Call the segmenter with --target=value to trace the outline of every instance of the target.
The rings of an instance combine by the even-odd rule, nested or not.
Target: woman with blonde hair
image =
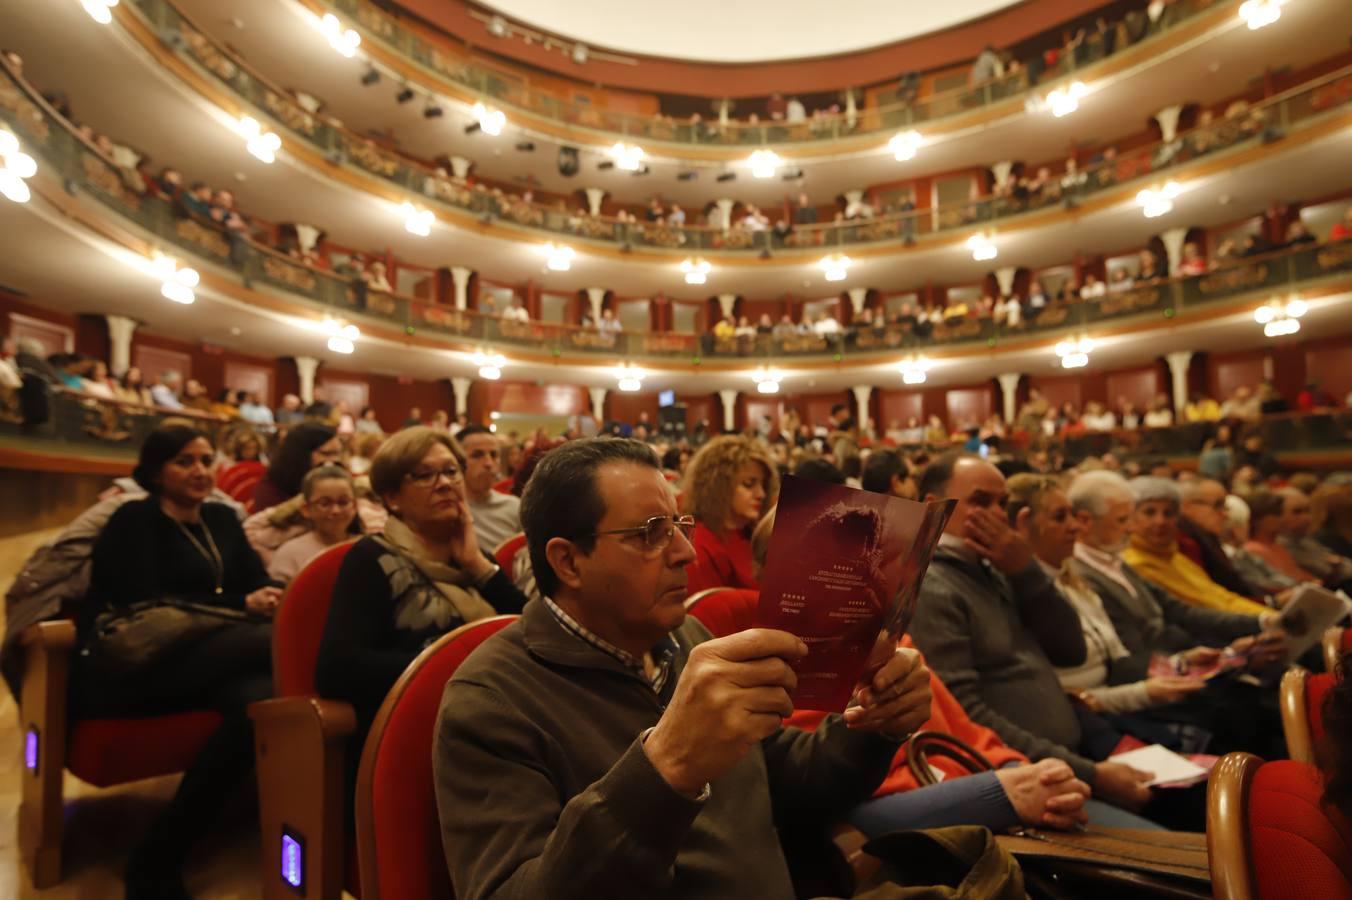
[[[777,501],[779,482],[778,471],[762,444],[750,438],[731,435],[715,438],[703,446],[690,461],[683,480],[682,509],[697,520],[693,541],[697,558],[687,566],[688,592],[693,593],[712,587],[758,588],[758,581],[754,573],[749,539],[751,530],[760,519],[763,512]]]

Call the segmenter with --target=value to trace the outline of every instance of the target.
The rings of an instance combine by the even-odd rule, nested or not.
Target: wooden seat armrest
[[[20,643],[23,648],[57,652],[73,650],[76,642],[76,628],[74,622],[68,619],[57,619],[38,623],[24,630],[20,638]]]
[[[258,729],[275,733],[304,728],[311,723],[318,727],[321,737],[325,740],[345,738],[353,733],[356,727],[355,709],[349,703],[313,697],[286,697],[255,702],[249,706],[248,713]]]

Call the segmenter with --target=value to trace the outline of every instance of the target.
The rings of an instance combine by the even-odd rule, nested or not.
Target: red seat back
[[[502,480],[492,486],[493,491],[506,495],[511,495],[514,479],[510,477]]]
[[[422,652],[409,666],[387,696],[376,717],[363,750],[357,786],[356,815],[359,861],[363,900],[447,900],[454,897],[442,849],[431,762],[434,727],[445,685],[463,661],[482,643],[515,620],[516,616],[498,616],[458,627]]]
[[[758,591],[751,589],[713,588],[694,595],[686,601],[687,612],[695,617],[716,637],[723,637],[753,627],[759,598]]]
[[[526,545],[526,538],[524,533],[519,533],[506,539],[494,552],[497,563],[510,578],[513,570],[514,558]]]
[[[308,563],[289,585],[274,620],[272,644],[274,683],[279,697],[316,695],[315,676],[318,654],[334,589],[343,560],[356,541],[349,541],[327,549]]]
[[[229,489],[222,489],[235,501],[251,507],[256,487],[262,480],[262,476],[255,476],[249,475],[235,481]]]
[[[255,482],[266,474],[267,468],[264,463],[254,460],[235,463],[222,469],[218,474],[217,481],[218,487],[227,494],[234,496],[233,491],[241,482],[247,480]]]
[[[97,787],[107,787],[183,771],[193,762],[222,721],[220,714],[213,711],[193,711],[145,718],[75,720],[70,723],[66,768],[82,780]]]
[[[1246,821],[1253,861],[1256,895],[1264,900],[1352,900],[1352,837],[1346,832],[1346,823],[1322,805],[1323,780],[1316,768],[1290,760],[1267,762],[1258,769],[1249,792]]]

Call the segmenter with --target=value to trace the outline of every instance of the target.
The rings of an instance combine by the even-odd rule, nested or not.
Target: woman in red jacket
[[[696,559],[687,566],[688,590],[691,594],[711,587],[758,588],[758,581],[753,570],[750,545],[750,531],[777,499],[779,480],[777,469],[763,446],[755,440],[740,436],[722,436],[709,441],[693,457],[685,472],[682,493],[682,510],[698,521],[693,538]]]

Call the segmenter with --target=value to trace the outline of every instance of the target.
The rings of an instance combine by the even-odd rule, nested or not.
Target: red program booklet
[[[880,650],[877,659],[885,661],[910,623],[921,582],[955,502],[922,503],[838,485],[786,476],[780,492],[774,527],[762,576],[756,626],[785,630],[804,640],[810,653],[795,666],[798,682],[794,698],[796,708],[834,712],[845,710],[876,646]]]

